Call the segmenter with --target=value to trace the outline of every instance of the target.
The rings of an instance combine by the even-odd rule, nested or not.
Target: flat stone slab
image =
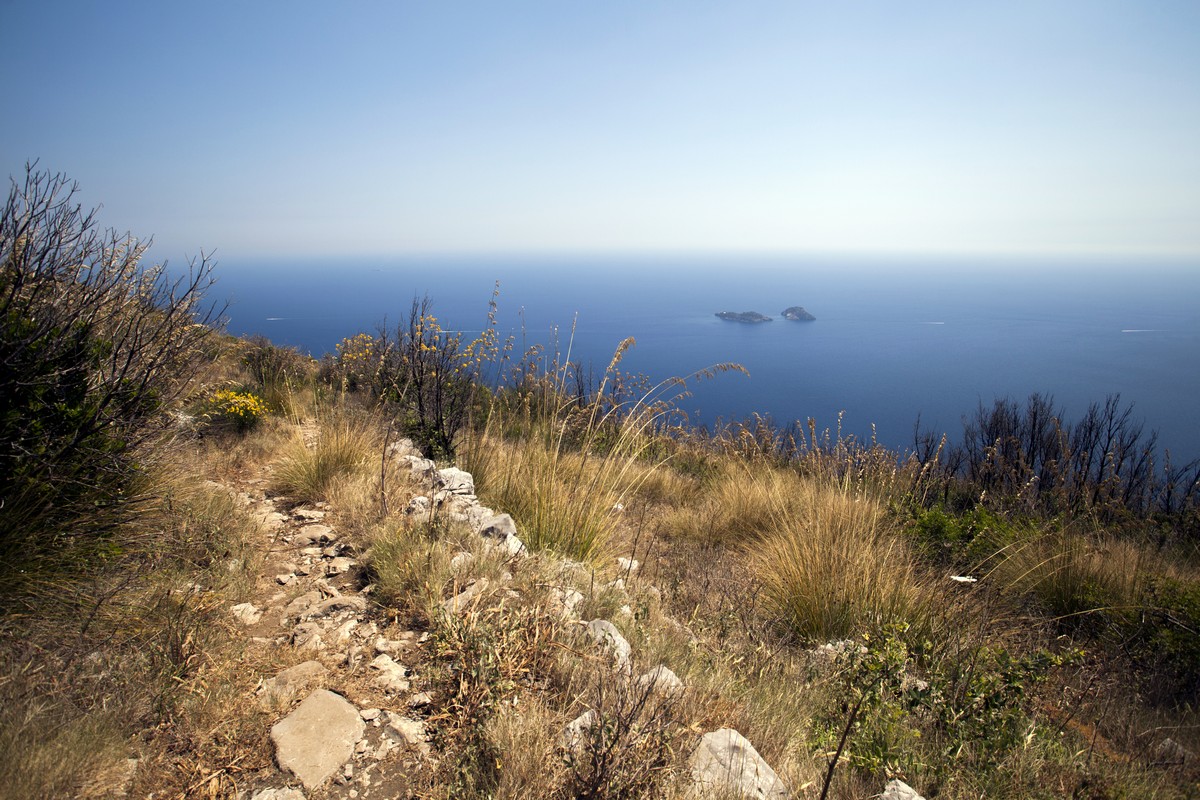
[[[281,769],[294,775],[309,791],[320,787],[330,778],[352,757],[355,745],[362,739],[365,725],[357,708],[343,697],[327,690],[319,689],[310,694],[292,713],[272,727],[271,737],[276,749],[276,758]]]
[[[336,541],[337,537],[332,528],[326,525],[320,524],[310,524],[305,526],[292,538],[292,543],[297,546],[305,546],[317,544],[323,541],[328,542]]]
[[[735,730],[726,728],[706,734],[688,761],[697,790],[732,792],[746,798],[772,798],[784,800],[790,796],[788,789],[771,767],[761,758],[750,742]]]

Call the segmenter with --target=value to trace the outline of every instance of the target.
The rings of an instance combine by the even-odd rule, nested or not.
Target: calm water
[[[834,426],[844,411],[844,431],[868,436],[873,422],[881,442],[899,448],[910,445],[918,414],[923,428],[958,434],[963,415],[998,397],[1051,394],[1073,420],[1090,404],[1118,392],[1179,462],[1200,454],[1200,264],[939,262],[797,258],[448,258],[222,263],[218,294],[232,298],[229,330],[236,334],[258,333],[320,356],[346,336],[400,320],[415,296],[429,295],[445,328],[477,331],[483,326],[493,283],[500,281],[500,326],[520,343],[547,342],[556,325],[564,351],[575,320],[572,358],[604,368],[618,342],[629,335],[638,340],[623,367],[661,379],[730,360],[746,366],[752,377],[730,374],[699,384],[682,406],[704,422],[765,412],[781,422],[813,417],[822,428]],[[714,312],[755,310],[777,318],[771,323],[748,325],[720,321]],[[811,324],[780,320],[780,310],[802,304],[819,319]]]

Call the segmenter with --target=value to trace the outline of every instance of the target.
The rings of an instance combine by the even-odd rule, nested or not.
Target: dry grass
[[[325,418],[321,419],[315,433],[315,441],[306,442],[303,433],[297,431],[274,470],[273,489],[303,502],[326,501],[337,482],[368,471],[377,452],[377,428],[369,421],[344,409],[329,413]]]
[[[1060,618],[1075,617],[1106,609],[1134,610],[1144,598],[1146,584],[1152,577],[1167,577],[1178,580],[1189,580],[1190,576],[1158,553],[1139,543],[1102,534],[1089,535],[1070,530],[1057,528],[1020,539],[1001,549],[984,564],[988,576],[1010,593],[1036,598],[1051,614]]]
[[[800,636],[826,642],[893,622],[904,621],[926,634],[934,627],[934,607],[938,599],[924,581],[904,543],[895,534],[889,513],[878,501],[815,481],[804,481],[793,489],[799,496],[773,502],[775,513],[770,532],[752,551],[751,564],[762,583],[768,601],[785,624]]]
[[[547,706],[537,694],[521,695],[518,705],[502,705],[487,722],[486,735],[495,752],[503,754],[494,796],[498,800],[540,800],[548,796],[548,787],[563,785],[565,766],[558,752],[558,732],[563,724],[562,717]]]
[[[253,558],[246,545],[255,525],[225,490],[204,483],[196,473],[185,470],[162,476],[162,502],[133,524],[114,532],[109,558],[83,579],[59,586],[45,586],[36,601],[36,614],[4,616],[0,633],[0,796],[18,798],[105,796],[107,788],[90,780],[130,756],[128,737],[137,729],[173,717],[196,696],[186,690],[205,670],[226,637],[224,608],[229,597],[238,597],[246,588],[245,570]]]
[[[764,463],[757,465],[728,461],[715,470],[703,489],[689,502],[681,502],[665,512],[659,528],[669,538],[688,538],[730,546],[748,545],[773,530],[781,513],[788,515],[795,513],[800,502],[802,481],[793,470],[772,467]]]

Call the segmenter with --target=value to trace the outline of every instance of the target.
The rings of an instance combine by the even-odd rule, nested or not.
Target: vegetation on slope
[[[257,672],[226,627],[227,606],[246,593],[256,527],[226,488],[270,470],[267,489],[335,508],[340,527],[368,546],[379,619],[404,620],[430,637],[426,671],[442,704],[429,721],[437,759],[411,781],[413,797],[684,797],[690,753],[703,731],[732,726],[748,737],[799,797],[869,797],[898,775],[930,797],[1195,796],[1200,646],[1195,472],[1156,462],[1154,447],[1114,400],[1069,426],[1043,397],[981,410],[960,446],[926,440],[907,456],[827,431],[783,429],[757,418],[706,435],[683,424],[671,401],[685,384],[652,385],[620,372],[621,352],[592,384],[581,367],[535,350],[516,359],[490,323],[475,340],[442,332],[428,301],[417,301],[397,331],[350,338],[322,365],[265,341],[235,342],[197,325],[207,265],[172,295],[159,270],[138,271],[132,243],[118,237],[88,250],[90,218],[63,200],[64,182],[33,174],[10,198],[0,232],[5,373],[3,545],[7,570],[0,627],[0,784],[14,798],[104,793],[94,779],[132,753],[146,760],[137,786],[167,796],[236,796],[269,762],[262,711],[249,701]],[[482,501],[513,515],[531,556],[518,560],[496,553],[435,501],[416,514],[406,510],[410,484],[388,453],[400,435],[472,472]],[[584,653],[562,603],[577,590],[580,617],[616,619],[633,646],[633,673],[666,664],[686,688],[664,699]],[[442,603],[478,577],[490,581],[465,614],[446,614]],[[559,741],[564,726],[588,709],[600,719],[576,749]]]

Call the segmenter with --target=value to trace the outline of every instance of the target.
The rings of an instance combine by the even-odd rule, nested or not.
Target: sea
[[[688,382],[688,394],[677,401],[695,424],[710,425],[760,414],[783,426],[796,420],[903,450],[913,447],[915,431],[960,438],[965,417],[1001,398],[1023,401],[1033,393],[1052,397],[1068,422],[1111,395],[1118,395],[1178,466],[1200,456],[1200,261],[859,256],[607,255],[431,256],[328,258],[267,258],[221,261],[213,297],[229,299],[227,331],[240,336],[259,334],[320,358],[345,337],[399,324],[416,300],[427,296],[443,328],[474,334],[486,324],[489,300],[498,285],[498,326],[518,353],[536,344],[602,373],[621,340],[635,339],[620,368],[658,381],[693,375],[719,363],[738,363],[750,374],[730,373]],[[774,320],[752,325],[721,320],[719,311],[758,311]],[[817,318],[811,323],[784,320],[782,310],[801,305]]]

